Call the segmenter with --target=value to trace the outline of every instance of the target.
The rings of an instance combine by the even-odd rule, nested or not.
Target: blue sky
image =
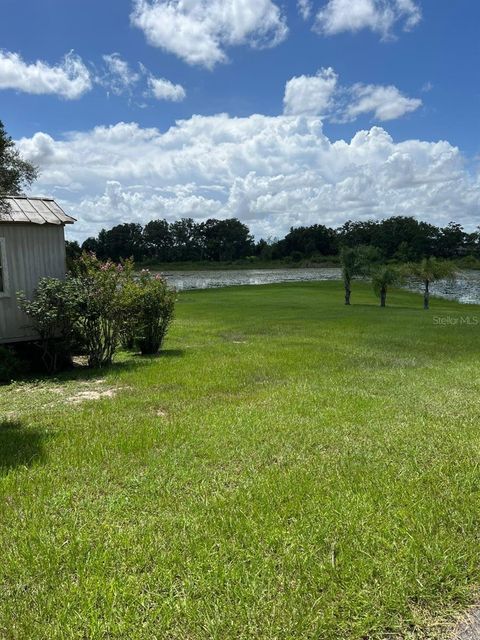
[[[272,0],[131,0],[66,2],[62,0],[2,0],[4,20],[0,23],[0,117],[25,154],[39,165],[42,175],[34,191],[54,196],[80,221],[73,233],[80,239],[102,227],[128,220],[144,222],[155,217],[241,217],[258,235],[281,236],[290,225],[320,223],[339,224],[346,219],[410,214],[442,224],[455,218],[471,229],[479,224],[480,182],[478,173],[480,86],[477,70],[480,62],[480,5],[470,0],[309,0],[283,2]]]

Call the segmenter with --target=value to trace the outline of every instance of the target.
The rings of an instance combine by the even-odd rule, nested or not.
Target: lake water
[[[178,290],[206,289],[237,285],[257,285],[287,282],[328,281],[341,279],[341,270],[337,268],[310,268],[306,269],[256,269],[240,270],[179,272],[171,271],[164,274],[170,284]],[[431,289],[432,295],[457,300],[463,303],[473,303],[480,304],[480,271],[462,271],[455,282],[442,281],[434,284]],[[422,284],[412,282],[406,287],[414,291],[422,291]]]

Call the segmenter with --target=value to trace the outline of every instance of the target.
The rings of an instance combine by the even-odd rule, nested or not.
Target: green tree
[[[342,275],[345,291],[345,304],[350,306],[351,292],[351,285],[354,278],[367,276],[374,266],[380,260],[380,255],[377,249],[373,247],[361,245],[356,247],[342,246],[340,253],[340,260],[342,271]]]
[[[98,240],[99,244],[98,249],[98,256],[104,259],[109,259],[118,262],[124,259],[132,258],[135,260],[141,260],[146,252],[145,248],[142,225],[135,223],[125,223],[115,226],[109,230],[103,230],[99,233]]]
[[[356,248],[342,247],[340,254],[340,260],[342,268],[342,276],[345,292],[345,305],[350,305],[351,293],[351,283],[358,271],[359,264],[358,263],[358,254]]]
[[[81,251],[87,253],[93,253],[98,254],[99,252],[99,243],[97,238],[93,237],[89,237],[82,243],[81,247]]]
[[[439,232],[437,228],[426,223],[417,221],[414,217],[395,216],[383,220],[378,223],[373,244],[377,246],[386,259],[395,258],[399,260],[420,260],[425,256],[430,254],[437,238]]]
[[[70,241],[66,240],[65,243],[66,256],[67,270],[71,270],[73,266],[75,261],[81,256],[82,250],[80,246],[77,241]]]
[[[0,123],[0,211],[6,210],[7,204],[4,198],[7,195],[19,195],[24,188],[28,187],[34,182],[38,175],[38,169],[31,163],[22,158],[12,139],[7,133],[1,120]]]
[[[204,245],[205,258],[214,261],[228,261],[237,260],[253,254],[254,250],[253,238],[250,234],[248,227],[235,218],[223,220],[210,219],[200,225],[200,230]]]
[[[420,263],[406,265],[405,273],[421,280],[424,286],[424,309],[428,311],[430,304],[430,285],[434,282],[443,279],[451,279],[455,278],[456,272],[456,268],[454,264],[448,261],[440,260],[433,257],[424,258]]]
[[[198,260],[203,258],[203,248],[202,235],[200,229],[200,225],[190,218],[183,218],[168,225],[172,236],[173,258],[174,261],[185,261]]]
[[[255,246],[254,252],[257,257],[261,260],[272,260],[272,241],[261,238]]]
[[[451,221],[447,226],[441,229],[437,244],[436,255],[446,259],[452,259],[464,255],[467,236],[463,228],[460,224]]]
[[[401,273],[399,269],[390,265],[381,265],[372,270],[372,282],[375,293],[380,299],[380,306],[385,308],[388,289],[391,286],[398,285],[401,281]]]
[[[307,227],[290,228],[289,232],[286,236],[283,243],[283,249],[285,256],[291,255],[296,251],[306,256],[310,257],[315,253],[328,256],[338,254],[338,249],[335,231],[323,225],[317,224]]]
[[[414,217],[394,216],[380,221],[372,220],[354,222],[348,221],[336,231],[340,244],[352,247],[363,245],[376,246],[386,259],[395,258],[399,260],[419,260],[425,256],[430,254],[434,251],[441,231],[436,227],[427,223],[417,221]]]
[[[375,245],[375,241],[379,223],[373,220],[361,221],[355,221],[347,220],[337,231],[337,236],[339,241],[342,246],[347,246],[353,248],[363,245]]]
[[[173,241],[173,237],[167,220],[158,220],[152,220],[146,224],[143,231],[145,247],[149,255],[160,261],[170,261],[172,257]]]

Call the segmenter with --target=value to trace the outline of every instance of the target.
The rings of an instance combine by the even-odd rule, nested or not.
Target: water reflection
[[[337,280],[341,278],[341,269],[329,268],[312,269],[286,269],[258,270],[252,269],[242,270],[180,272],[168,272],[164,274],[169,282],[179,290],[205,289],[238,285],[258,285],[291,282]]]
[[[454,281],[448,280],[444,281],[440,281],[431,285],[431,294],[448,299],[455,300],[467,304],[480,304],[480,271],[462,271]],[[406,286],[409,289],[415,291],[423,291],[423,285],[418,282],[413,282]]]
[[[164,274],[171,285],[180,290],[205,289],[238,285],[257,285],[287,282],[328,281],[341,279],[341,270],[337,268],[309,268],[307,269],[284,269],[260,270],[256,269],[215,271],[168,272]],[[459,301],[463,303],[473,303],[480,304],[480,271],[463,271],[455,281],[442,281],[434,284],[431,288],[431,293],[438,296]],[[413,291],[422,291],[422,283],[412,281],[405,287]]]

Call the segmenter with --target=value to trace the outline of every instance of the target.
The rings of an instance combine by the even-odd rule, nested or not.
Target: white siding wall
[[[45,276],[60,278],[65,278],[65,252],[64,229],[62,225],[8,224],[1,223],[0,228],[0,238],[4,238],[4,244],[8,271],[9,287],[7,296],[0,295],[0,343],[11,342],[18,340],[32,339],[36,337],[35,332],[28,327],[29,321],[17,306],[16,293],[22,291],[26,293],[27,297],[31,297],[40,279]]]

